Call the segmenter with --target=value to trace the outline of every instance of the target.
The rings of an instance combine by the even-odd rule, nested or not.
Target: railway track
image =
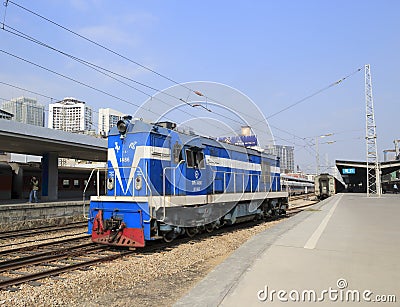
[[[287,215],[288,217],[296,214],[302,211],[306,210],[310,207],[314,205],[320,201],[316,199],[311,201],[309,202],[311,203],[297,205],[291,206],[289,207],[287,211]]]
[[[73,238],[23,247],[0,251],[0,290],[6,290],[15,291],[19,289],[17,286],[24,283],[28,283],[32,285],[41,285],[35,281],[45,278],[56,276],[60,274],[86,268],[102,262],[109,261],[129,255],[133,256],[140,257],[144,254],[152,253],[174,248],[180,244],[183,244],[193,240],[201,240],[209,236],[209,233],[199,233],[196,237],[192,238],[186,237],[181,237],[170,243],[166,243],[162,241],[152,242],[145,247],[138,250],[114,249],[116,248],[95,244],[90,241],[90,235],[83,235],[77,238]],[[212,235],[218,235],[234,229],[241,229],[251,227],[258,224],[263,221],[252,221],[216,229]]]
[[[0,232],[0,240],[12,239],[17,238],[35,236],[39,234],[69,230],[77,228],[85,227],[87,226],[87,222],[76,222],[63,226],[45,226],[28,229],[16,230]]]
[[[106,246],[100,246],[90,242],[89,235],[85,235],[78,238],[68,239],[26,247],[2,251],[0,253],[0,290],[15,290],[14,286],[24,283],[31,283],[37,280],[58,275],[67,272],[88,267],[97,263],[113,260],[135,252],[128,250],[115,250]]]
[[[305,194],[294,196],[289,196],[289,201],[291,201],[303,199],[310,199],[315,198],[315,194],[313,193],[307,193],[309,194]]]
[[[195,238],[182,237],[171,243],[157,242],[153,242],[144,248],[139,250],[116,249],[111,247],[95,244],[90,241],[90,235],[85,234],[75,238],[65,239],[57,241],[0,251],[0,290],[18,290],[17,286],[24,283],[28,283],[34,285],[41,285],[36,281],[49,277],[53,277],[63,273],[69,272],[80,269],[84,269],[99,263],[107,261],[111,261],[129,255],[139,257],[146,253],[151,253],[173,248],[178,245],[186,243],[192,240],[201,240],[210,235],[207,233],[199,233]],[[252,221],[224,227],[213,231],[212,235],[217,235],[234,230],[252,227],[261,223],[291,216],[306,209],[317,202],[289,208],[285,216],[280,216],[272,217],[267,220]]]

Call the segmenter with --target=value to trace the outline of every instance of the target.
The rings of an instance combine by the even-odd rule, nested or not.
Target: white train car
[[[335,179],[332,175],[326,174],[321,174],[315,177],[315,195],[316,195],[318,199],[324,199],[334,195],[336,192],[336,188]]]
[[[299,178],[282,174],[281,175],[281,190],[283,191],[287,191],[290,196],[297,195],[312,193],[314,193],[314,182],[303,178]]]

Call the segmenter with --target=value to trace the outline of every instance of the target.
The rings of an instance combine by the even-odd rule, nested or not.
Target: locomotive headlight
[[[127,132],[128,126],[129,125],[132,118],[132,116],[128,115],[126,116],[124,116],[123,119],[119,120],[116,125],[118,130],[120,134],[120,138],[123,139],[124,139]]]
[[[135,180],[135,188],[136,190],[140,190],[142,187],[143,183],[142,176],[138,175]]]
[[[125,134],[127,130],[127,124],[125,120],[119,120],[117,123],[117,128],[120,134]]]
[[[107,181],[107,188],[108,190],[112,190],[114,187],[114,179],[113,177],[109,177]]]

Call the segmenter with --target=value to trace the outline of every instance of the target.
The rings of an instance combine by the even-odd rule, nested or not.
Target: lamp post
[[[318,142],[319,138],[323,138],[334,135],[332,134],[334,133],[327,133],[329,134],[319,135],[321,136],[316,136],[316,143],[315,141],[316,147],[316,175],[318,175],[320,170],[319,169],[320,159],[319,155],[319,151]],[[336,141],[330,141],[328,142],[323,143],[325,144],[331,144],[335,142]]]

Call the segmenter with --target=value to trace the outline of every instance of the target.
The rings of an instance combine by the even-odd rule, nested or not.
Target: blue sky
[[[249,97],[267,117],[348,75],[367,64],[371,64],[379,156],[383,158],[382,149],[393,149],[393,140],[399,138],[397,130],[400,95],[398,90],[400,42],[399,1],[245,1],[64,1],[13,1],[100,43],[178,82],[207,81],[222,83],[237,89]],[[315,168],[315,136],[334,132],[329,138],[321,139],[319,149],[322,162],[326,156],[331,164],[335,159],[366,160],[364,74],[363,69],[339,84],[268,120],[277,144],[295,145],[295,160],[302,170],[312,172]],[[105,91],[132,103],[120,101],[0,53],[0,80],[59,99],[72,96],[85,101],[95,109],[108,106],[132,115],[148,97],[130,88],[117,83],[61,55],[0,30],[0,49],[19,56]],[[10,3],[6,12],[5,24],[62,50],[160,90],[172,86],[171,82],[88,43],[30,14]],[[36,96],[0,84],[0,97],[7,99],[18,96]],[[48,104],[50,100],[38,96],[39,103]],[[155,94],[155,90],[143,89],[150,95]],[[3,22],[5,7],[1,7],[1,17]],[[201,110],[196,110],[195,115],[201,117]],[[337,141],[333,144],[322,144],[327,141]]]

